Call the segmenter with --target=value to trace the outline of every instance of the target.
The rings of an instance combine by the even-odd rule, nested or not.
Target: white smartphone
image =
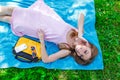
[[[16,53],[18,53],[26,49],[27,47],[27,45],[26,44],[22,44],[16,47],[15,48]]]

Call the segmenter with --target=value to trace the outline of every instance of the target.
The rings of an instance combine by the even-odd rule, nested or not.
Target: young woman
[[[81,13],[78,18],[78,29],[77,29],[72,26],[68,24],[51,8],[45,4],[43,0],[37,0],[34,4],[29,7],[30,8],[10,7],[0,6],[1,9],[0,14],[0,21],[6,22],[11,24],[12,32],[18,36],[21,36],[26,35],[34,37],[39,38],[41,43],[41,51],[42,61],[46,63],[52,62],[60,58],[70,55],[72,55],[75,59],[77,63],[85,65],[91,62],[97,54],[98,52],[97,48],[92,44],[89,43],[86,39],[82,37],[83,33],[84,15]],[[56,43],[59,47],[61,50],[51,55],[48,55],[46,51],[44,40],[45,40]]]

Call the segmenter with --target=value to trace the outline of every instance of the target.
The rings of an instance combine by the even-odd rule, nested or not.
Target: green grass
[[[50,70],[43,68],[39,67],[26,69],[10,68],[6,69],[0,69],[0,80],[120,80],[120,31],[120,1],[118,0],[95,0],[96,16],[96,29],[100,44],[103,53],[104,69],[104,70],[91,71],[75,70]]]

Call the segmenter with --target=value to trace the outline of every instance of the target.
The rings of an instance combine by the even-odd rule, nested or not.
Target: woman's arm
[[[81,42],[81,43],[86,45],[87,47],[88,45],[88,41],[84,38],[82,37],[84,30],[84,14],[83,13],[79,14],[78,21],[78,39],[76,40],[81,40],[77,42]]]
[[[84,29],[83,27],[84,25],[84,15],[85,14],[81,13],[78,18],[78,36],[79,38],[82,37]]]
[[[43,31],[41,30],[39,31],[38,32],[39,37],[41,44],[41,51],[42,61],[46,63],[52,62],[58,59],[66,56],[70,54],[70,51],[68,50],[60,50],[60,51],[53,54],[49,56],[48,55],[45,47],[44,36]]]

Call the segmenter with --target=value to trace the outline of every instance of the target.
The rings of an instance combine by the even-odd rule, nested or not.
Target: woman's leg
[[[0,21],[10,23],[11,17],[12,16],[0,16]]]
[[[4,6],[0,6],[0,16],[1,16],[5,15],[3,16],[7,15],[11,16],[14,8],[16,7]]]

